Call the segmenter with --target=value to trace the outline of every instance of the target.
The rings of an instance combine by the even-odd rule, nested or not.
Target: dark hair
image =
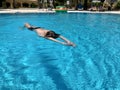
[[[29,27],[28,29],[32,31],[35,29],[38,29],[42,27]]]

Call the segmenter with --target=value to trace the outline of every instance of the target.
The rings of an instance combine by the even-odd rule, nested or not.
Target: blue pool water
[[[79,14],[63,14],[58,14],[1,14],[0,17],[0,90],[120,90],[120,15],[100,14],[87,14],[83,13]],[[25,22],[29,22],[33,25],[40,26],[44,28],[49,29],[61,34],[66,37],[77,45],[74,49],[74,47],[64,46],[60,44],[38,37],[36,33],[26,30],[28,29],[21,30],[20,26],[21,28]]]

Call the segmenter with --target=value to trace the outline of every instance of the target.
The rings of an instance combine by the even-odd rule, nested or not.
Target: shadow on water
[[[51,78],[56,85],[57,90],[73,90],[71,88],[67,87],[67,86],[60,72],[59,71],[59,70],[56,66],[51,63],[50,62],[54,60],[58,60],[50,56],[43,54],[45,55],[41,55],[42,57],[42,61],[41,62],[45,69],[46,69],[47,73],[48,76],[51,77]],[[46,58],[44,57],[50,57],[48,58],[44,59]]]

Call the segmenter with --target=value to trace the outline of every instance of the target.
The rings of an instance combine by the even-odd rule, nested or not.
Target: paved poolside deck
[[[26,8],[28,9],[0,9],[0,14],[5,13],[14,13],[12,14],[17,13],[55,13],[55,10],[39,9],[30,9]],[[102,11],[104,12],[98,11],[78,11],[72,10],[68,10],[68,13],[101,13],[114,14],[120,14],[120,11]]]
[[[45,9],[0,9],[0,13],[54,13],[56,11],[52,11]]]

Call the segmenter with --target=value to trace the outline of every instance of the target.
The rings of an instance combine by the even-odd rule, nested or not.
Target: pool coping
[[[44,9],[0,9],[0,14],[11,13],[11,14],[14,13],[12,14],[17,13],[55,13],[55,11],[52,11]]]
[[[9,13],[11,14],[14,13],[12,14],[17,13],[56,13],[54,9],[53,10],[43,9],[0,9],[0,14],[5,14]],[[80,11],[72,10],[68,10],[67,13],[99,13],[112,14],[120,14],[120,11]]]

